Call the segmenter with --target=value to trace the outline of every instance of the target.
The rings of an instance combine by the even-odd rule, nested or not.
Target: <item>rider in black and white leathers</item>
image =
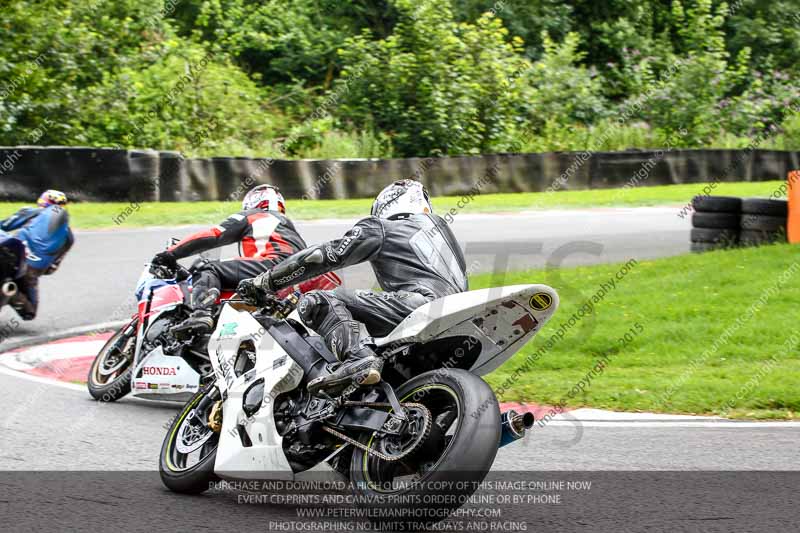
[[[369,261],[383,291],[337,289],[332,291],[314,291],[303,296],[297,307],[303,323],[324,337],[330,349],[344,364],[332,374],[311,382],[308,389],[312,392],[323,390],[332,394],[353,382],[364,384],[376,383],[380,378],[381,363],[371,347],[372,336],[386,336],[414,310],[432,300],[468,290],[464,256],[450,228],[442,218],[433,214],[427,195],[420,183],[412,180],[401,180],[387,187],[378,197],[373,208],[373,215],[360,221],[341,238],[300,251],[253,280],[247,280],[240,285],[239,292],[247,294],[259,290],[275,291],[326,272]]]

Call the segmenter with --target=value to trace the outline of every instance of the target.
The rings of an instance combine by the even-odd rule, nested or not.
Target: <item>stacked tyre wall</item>
[[[288,198],[352,198],[373,196],[390,180],[408,177],[420,178],[435,195],[455,195],[471,193],[546,191],[630,187],[705,182],[783,180],[789,171],[800,167],[800,152],[761,150],[656,150],[652,151],[536,153],[430,158],[311,160],[285,160],[241,157],[185,158],[179,153],[102,148],[17,146],[0,148],[0,200],[28,200],[45,188],[59,188],[78,200],[126,201],[171,201],[224,200],[238,198],[242,192],[259,183],[274,183]]]
[[[702,252],[740,246],[756,246],[786,241],[786,230],[788,214],[788,203],[783,200],[752,198],[743,199],[734,197],[714,196],[696,196],[691,203],[694,209],[690,239],[692,252]]]

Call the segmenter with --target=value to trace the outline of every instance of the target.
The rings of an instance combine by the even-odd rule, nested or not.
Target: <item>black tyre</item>
[[[788,202],[785,200],[779,200],[755,198],[750,198],[742,200],[742,213],[746,214],[763,215],[777,217],[786,217],[788,214]]]
[[[703,242],[691,242],[691,252],[697,253],[701,253],[711,251],[728,249],[732,247],[724,244],[717,243]]]
[[[698,195],[693,198],[692,205],[695,211],[706,212],[739,213],[741,210],[742,202],[741,198],[735,197]]]
[[[717,213],[695,212],[692,217],[692,226],[698,228],[725,229],[738,229],[740,222],[740,215],[737,213]]]
[[[207,424],[208,418],[217,401],[218,390],[212,384],[206,387],[191,398],[172,422],[162,444],[159,461],[160,477],[165,486],[175,492],[189,494],[199,494],[209,489],[209,484],[219,478],[213,473],[219,439],[219,433],[211,429]]]
[[[370,508],[372,520],[418,527],[430,525],[443,519],[454,509],[463,504],[478,487],[490,469],[497,453],[500,436],[500,417],[497,401],[491,388],[479,377],[461,369],[450,369],[445,372],[431,371],[420,375],[402,385],[396,392],[401,402],[410,402],[424,405],[431,413],[433,422],[427,437],[415,452],[399,461],[389,462],[356,448],[352,456],[350,471],[359,502]],[[373,434],[366,434],[359,441],[371,449],[385,450],[391,448],[383,439],[377,440]],[[393,509],[392,519],[381,518],[381,509]],[[398,516],[398,510],[414,512],[413,516]],[[419,505],[408,505],[417,500]]]
[[[786,242],[786,237],[785,233],[780,231],[774,232],[751,230],[742,230],[740,236],[740,245],[745,246],[757,246],[777,243],[782,242]]]
[[[725,229],[694,228],[691,230],[690,241],[696,243],[710,243],[735,244],[739,238],[739,230]]]
[[[91,396],[96,400],[104,402],[112,402],[122,398],[131,391],[132,367],[135,348],[138,319],[134,319],[115,333],[106,343],[95,358],[90,368],[87,379],[87,387]]]
[[[786,231],[787,217],[778,217],[759,215],[745,214],[741,216],[740,227],[745,230],[754,230],[772,232]]]

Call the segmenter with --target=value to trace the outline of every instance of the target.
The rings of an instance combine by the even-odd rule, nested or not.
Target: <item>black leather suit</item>
[[[324,337],[330,349],[342,360],[352,355],[359,356],[359,351],[372,340],[368,336],[386,336],[415,309],[436,298],[466,291],[468,287],[463,253],[447,223],[437,215],[418,214],[389,220],[372,217],[361,220],[341,238],[297,252],[270,270],[270,285],[275,291],[321,274],[367,261],[371,263],[382,292],[338,288],[332,291],[313,291],[303,296],[298,305],[299,314],[306,325]]]

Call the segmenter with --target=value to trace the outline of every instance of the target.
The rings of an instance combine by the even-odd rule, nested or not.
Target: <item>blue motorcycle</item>
[[[25,275],[27,266],[25,246],[23,242],[11,235],[5,232],[0,230],[0,308],[6,305],[17,293],[19,289],[19,282]]]

